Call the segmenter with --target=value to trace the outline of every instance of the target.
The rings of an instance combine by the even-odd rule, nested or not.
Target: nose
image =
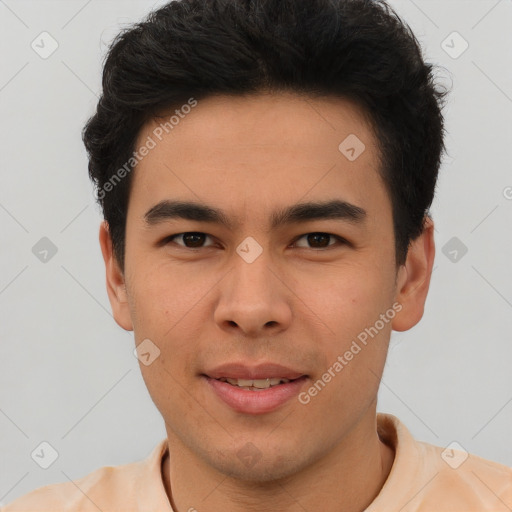
[[[214,315],[215,322],[222,330],[229,331],[239,330],[246,336],[253,337],[274,335],[288,328],[292,318],[291,304],[293,295],[289,287],[284,284],[284,280],[273,267],[272,262],[264,252],[250,264],[235,253],[232,269],[220,283],[220,295]]]

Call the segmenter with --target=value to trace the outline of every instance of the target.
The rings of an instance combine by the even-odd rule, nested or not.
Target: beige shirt
[[[466,453],[443,448],[415,440],[405,426],[394,415],[378,413],[377,418],[378,431],[381,439],[395,449],[395,459],[390,473],[381,491],[365,512],[512,512],[512,468],[472,455],[466,457]],[[161,468],[163,458],[167,451],[167,440],[163,439],[145,460],[114,467],[102,467],[75,481],[49,485],[36,489],[1,508],[1,512],[109,512],[173,512],[163,484]]]

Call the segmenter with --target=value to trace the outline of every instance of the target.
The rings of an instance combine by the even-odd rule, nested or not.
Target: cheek
[[[319,371],[331,369],[337,376],[330,387],[331,391],[339,390],[330,398],[344,404],[343,396],[358,396],[366,390],[373,390],[379,381],[374,374],[380,375],[385,360],[391,326],[390,318],[384,323],[379,319],[392,307],[394,275],[376,266],[361,263],[328,269],[324,279],[305,277],[302,282],[301,293],[309,307],[318,314],[319,320],[313,333],[317,349],[323,353],[326,364],[326,368]],[[323,399],[327,400],[330,393],[326,393]],[[337,362],[337,371],[331,367]],[[308,326],[302,325],[307,333]],[[337,361],[341,355],[342,362]]]
[[[393,277],[387,272],[373,264],[362,261],[358,263],[330,264],[322,268],[318,267],[314,272],[301,272],[293,282],[294,292],[328,324],[332,323],[333,327],[338,326],[347,328],[351,326],[360,326],[375,316],[376,317],[388,307],[388,302],[392,299],[393,283]]]
[[[193,341],[203,339],[206,319],[205,300],[208,296],[208,292],[218,279],[197,277],[177,267],[169,268],[169,265],[147,265],[151,268],[140,269],[132,284],[131,291],[135,338],[138,343],[147,338],[156,344],[160,351],[159,363],[163,365],[178,377],[186,373],[197,354],[197,347]],[[164,373],[161,377],[169,381],[170,376]]]
[[[208,285],[207,280],[195,277],[189,271],[178,266],[171,267],[167,264],[160,264],[153,262],[148,258],[146,263],[142,264],[137,270],[136,276],[132,284],[132,292],[136,309],[144,322],[151,321],[165,321],[172,325],[192,309],[203,294]]]

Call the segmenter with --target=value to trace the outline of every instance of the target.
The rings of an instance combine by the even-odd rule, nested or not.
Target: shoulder
[[[503,465],[466,452],[462,447],[455,447],[449,446],[445,448],[422,442],[417,442],[419,448],[425,455],[426,461],[432,475],[430,483],[430,493],[434,497],[438,495],[444,496],[447,503],[467,506],[467,510],[491,511],[512,510],[512,468]]]
[[[146,459],[118,466],[104,466],[76,480],[48,485],[38,488],[20,497],[0,508],[0,512],[90,512],[122,510],[127,512],[138,509],[137,505],[141,487],[157,486],[159,482],[150,481],[158,471],[157,463],[165,448],[165,442],[161,441]]]
[[[378,429],[380,438],[395,450],[395,459],[390,473],[380,493],[366,512],[377,512],[389,508],[392,502],[400,512],[446,512],[460,511],[469,512],[510,512],[512,508],[512,468],[480,457],[467,452],[458,443],[453,443],[446,447],[442,447],[416,440],[402,422],[392,414],[378,414]]]
[[[80,511],[86,512],[93,511],[97,512],[105,503],[105,497],[109,498],[116,494],[116,489],[126,478],[130,473],[125,466],[112,467],[108,466],[100,468],[81,478],[74,481],[52,484],[35,489],[1,508],[1,512],[21,512]]]

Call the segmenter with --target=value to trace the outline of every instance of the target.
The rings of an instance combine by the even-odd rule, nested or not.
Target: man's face
[[[168,133],[155,137],[157,122],[144,126],[135,148],[140,148],[150,135],[157,143],[134,170],[126,227],[125,265],[126,305],[115,310],[116,321],[125,328],[134,330],[137,345],[148,338],[161,352],[150,365],[140,365],[148,390],[165,421],[170,442],[221,472],[247,479],[268,480],[297,472],[349,442],[357,424],[374,431],[376,397],[387,351],[397,297],[397,283],[391,203],[379,173],[376,141],[360,112],[352,103],[338,99],[315,99],[283,94],[209,98],[201,101]],[[166,216],[162,207],[154,215],[145,215],[161,201],[190,202],[221,211],[230,224]],[[278,213],[299,203],[327,203],[333,201],[348,203],[330,218],[299,217],[273,225]],[[288,377],[301,379],[261,391],[244,389],[216,378]],[[354,134],[366,147],[358,157],[361,146],[354,146]],[[271,363],[287,369],[270,368]]]

